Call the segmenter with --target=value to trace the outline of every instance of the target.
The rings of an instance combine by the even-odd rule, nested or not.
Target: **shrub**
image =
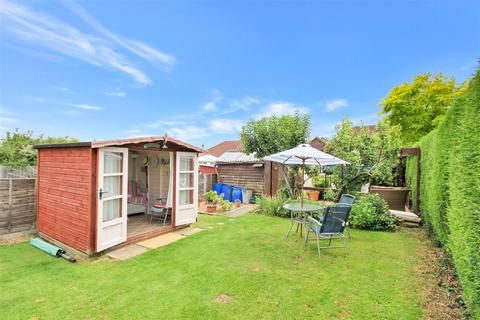
[[[439,241],[452,255],[468,308],[472,314],[474,319],[480,318],[480,184],[480,126],[478,121],[480,112],[480,69],[478,69],[474,77],[469,83],[467,90],[456,100],[446,114],[444,120],[437,129],[431,132],[420,141],[421,155],[420,207],[423,219],[432,230]],[[414,177],[416,173],[414,165],[407,166],[407,180],[415,193]],[[416,161],[415,157],[411,157],[408,162]]]
[[[283,208],[283,206],[287,201],[289,199],[281,195],[274,197],[257,197],[256,202],[259,206],[256,211],[258,213],[271,216],[276,216],[285,217],[289,216],[288,211]]]
[[[205,193],[205,197],[208,203],[215,204],[218,197],[217,193],[214,191],[212,190]]]
[[[229,211],[231,209],[232,205],[228,200],[222,200],[219,202],[221,206],[221,210],[222,212]]]
[[[355,228],[371,230],[394,231],[399,221],[389,212],[387,203],[385,201],[382,197],[376,194],[369,194],[361,197],[358,202],[353,205],[349,220],[351,225]]]
[[[325,190],[323,196],[323,200],[328,201],[336,201],[337,199],[337,193],[330,188],[326,189]]]

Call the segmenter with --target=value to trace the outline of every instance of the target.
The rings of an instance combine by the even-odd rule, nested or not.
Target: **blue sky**
[[[225,139],[236,139],[243,122],[263,115],[292,113],[295,109],[312,114],[312,136],[329,136],[335,126],[345,115],[359,123],[376,123],[380,100],[395,86],[410,80],[417,74],[442,72],[462,82],[473,73],[480,54],[480,2],[476,1],[103,1],[0,1],[0,130],[22,129],[54,136],[68,135],[84,140],[167,134],[200,146],[209,147]]]

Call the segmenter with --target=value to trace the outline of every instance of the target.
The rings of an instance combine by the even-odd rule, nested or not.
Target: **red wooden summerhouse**
[[[120,244],[137,241],[168,232],[196,221],[198,209],[198,172],[197,155],[204,150],[167,136],[156,136],[139,138],[42,145],[37,145],[38,153],[37,198],[37,226],[39,235],[50,241],[59,243],[87,254],[92,254]],[[151,213],[154,207],[161,208],[162,213],[161,217]]]

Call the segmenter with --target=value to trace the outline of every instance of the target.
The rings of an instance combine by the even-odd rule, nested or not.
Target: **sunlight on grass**
[[[284,235],[290,221],[285,219],[248,214],[236,219],[219,216],[201,216],[195,225],[206,230],[169,245],[122,262],[105,260],[73,264],[49,256],[25,243],[0,247],[0,319],[61,318],[102,318],[170,318],[261,319],[280,318],[285,319],[314,317],[318,318],[393,319],[418,319],[421,315],[419,287],[416,281],[415,267],[424,245],[423,241],[405,230],[395,233],[372,232],[352,230],[352,239],[348,242],[349,253],[346,258],[342,249],[326,251],[319,261],[313,241],[306,249],[296,234],[285,240]]]

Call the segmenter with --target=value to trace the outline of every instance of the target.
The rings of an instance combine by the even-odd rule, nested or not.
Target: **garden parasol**
[[[282,164],[291,165],[302,165],[301,205],[303,208],[303,195],[304,175],[305,165],[317,165],[321,166],[341,164],[344,165],[349,163],[343,160],[321,151],[314,148],[308,144],[301,144],[297,146],[297,147],[280,152],[263,158],[263,160],[277,162]]]

